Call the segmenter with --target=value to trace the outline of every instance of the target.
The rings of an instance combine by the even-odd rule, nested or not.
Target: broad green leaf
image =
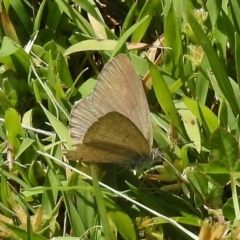
[[[105,201],[107,212],[114,222],[117,228],[117,229],[123,238],[127,240],[132,240],[137,239],[136,234],[136,233],[133,222],[129,216],[118,206],[111,199],[107,198]]]
[[[210,176],[219,184],[223,186],[224,185],[230,180],[230,173],[228,168],[224,163],[223,161],[215,160],[211,160],[207,165],[204,171],[204,172]]]
[[[96,84],[97,80],[92,78],[89,79],[80,86],[79,91],[82,95],[82,99],[83,99],[89,96],[89,95],[93,90]]]
[[[9,56],[17,51],[19,48],[10,38],[6,37],[4,37],[2,43],[0,51],[0,59],[4,57]]]
[[[236,218],[234,207],[233,202],[233,198],[229,198],[225,204],[224,204],[222,209],[223,211],[224,217],[230,220],[231,221],[235,220]],[[238,202],[240,205],[240,197],[238,197]]]
[[[182,119],[187,133],[190,140],[194,142],[193,143],[197,151],[200,153],[201,149],[201,138],[200,131],[196,117],[193,115],[191,111],[186,108],[183,103],[177,103],[176,106],[179,109],[178,112],[180,115]]]
[[[67,49],[64,53],[64,56],[66,56],[76,52],[83,51],[92,51],[99,50],[97,51],[104,50],[113,50],[117,45],[117,41],[115,40],[102,40],[98,39],[100,40],[88,40],[82,41],[78,43],[73,45]]]
[[[185,96],[184,95],[183,100],[188,109],[193,113],[200,123],[206,123],[206,126],[210,132],[212,132],[218,128],[218,120],[214,113],[207,107],[204,105],[200,103],[199,103],[193,99],[191,99],[189,98]],[[204,116],[204,119],[201,117]],[[201,111],[201,112],[199,111],[200,109]]]
[[[24,132],[21,125],[21,118],[19,114],[20,113],[17,113],[15,109],[8,109],[5,113],[5,117],[4,117],[6,129],[8,134],[8,140],[11,145],[13,148],[15,155],[19,149],[20,145],[20,138],[23,137],[24,137]]]
[[[227,168],[230,174],[233,170],[238,157],[238,145],[234,137],[227,130],[220,128],[217,129],[217,130],[212,133],[210,140],[210,150],[211,158],[214,159],[218,160],[223,162],[223,163]]]

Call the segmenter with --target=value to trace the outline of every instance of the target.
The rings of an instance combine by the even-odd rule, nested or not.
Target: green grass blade
[[[193,31],[204,50],[208,57],[209,62],[212,68],[212,70],[214,74],[215,75],[220,88],[231,107],[236,117],[238,115],[240,111],[239,106],[236,99],[234,95],[233,89],[229,81],[225,67],[219,58],[216,52],[213,48],[205,33],[203,31],[201,27],[195,18],[191,13],[188,13],[187,16],[188,21]]]
[[[96,172],[94,164],[89,167],[91,168],[91,172],[93,184],[94,192],[96,199],[97,204],[102,226],[103,226],[104,235],[106,240],[112,240],[116,239],[110,227],[108,216],[104,202],[104,201],[98,181],[97,173]]]

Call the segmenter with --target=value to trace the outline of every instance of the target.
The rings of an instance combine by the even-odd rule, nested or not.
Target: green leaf
[[[71,137],[70,137],[68,128],[63,124],[55,117],[42,105],[41,106],[42,108],[45,113],[51,124],[51,125],[62,141],[65,142],[68,147],[69,148],[72,144],[72,142]]]
[[[240,91],[240,39],[239,35],[235,32],[235,55],[236,71],[237,77],[238,87]]]
[[[99,22],[103,25],[105,25],[104,21],[103,20],[101,14],[100,16],[100,12],[97,7],[94,1],[90,0],[89,1],[73,0],[73,2],[77,3],[82,8],[93,17]]]
[[[232,19],[235,29],[235,30],[239,35],[240,29],[240,21],[238,17],[240,13],[240,9],[239,2],[236,0],[234,0],[229,3],[230,4],[230,8],[229,9],[231,13],[232,17]]]
[[[224,185],[230,180],[230,175],[229,170],[226,165],[225,165],[223,161],[215,160],[211,160],[207,165],[204,172],[210,176],[218,183],[223,186]]]
[[[206,4],[207,9],[210,14],[209,15],[213,29],[216,25],[216,23],[221,10],[222,1],[207,1]]]
[[[141,23],[144,18],[145,20],[142,26],[135,31],[134,32],[132,38],[132,42],[140,42],[142,38],[146,32],[146,31],[148,27],[151,22],[152,18],[154,14],[152,13],[156,10],[156,6],[160,3],[159,2],[158,0],[153,0],[149,1],[145,1],[145,3],[143,7],[142,8],[137,21],[139,23],[140,21]],[[146,18],[148,15],[148,18],[146,19]]]
[[[201,150],[201,136],[200,131],[197,120],[193,113],[189,110],[185,108],[187,107],[182,103],[178,103],[180,104],[177,104],[178,110],[179,108],[178,113],[179,113],[181,117],[187,133],[189,137],[190,140],[193,141],[195,147],[198,152],[202,151]]]
[[[165,49],[165,68],[168,72],[173,74],[173,76],[178,77],[179,77],[179,70],[180,72],[182,66],[180,64],[181,61],[179,61],[181,55],[182,49],[182,41],[180,35],[180,30],[178,24],[178,23],[173,5],[171,4],[169,11],[166,18],[165,29],[165,33],[164,44],[166,47],[170,47],[170,49]]]
[[[236,218],[234,207],[233,202],[233,198],[229,198],[225,204],[224,204],[222,209],[223,211],[224,217],[230,220],[231,221],[235,220]],[[237,198],[239,205],[240,203],[240,197],[238,197],[238,200]]]
[[[127,30],[128,29],[133,25],[133,22],[137,8],[137,6],[138,2],[133,2],[133,3],[128,13],[128,14],[125,19],[123,24],[121,34],[123,35]]]
[[[15,157],[17,160],[19,156],[25,152],[28,147],[32,145],[35,141],[35,140],[28,138],[24,138]]]
[[[4,225],[6,225],[8,230],[13,233],[13,235],[17,236],[21,239],[29,239],[28,236],[29,238],[28,232],[24,229],[19,227],[12,224],[11,224],[4,222]],[[37,240],[46,240],[49,239],[42,236],[41,235],[36,233],[32,233],[32,239]]]
[[[209,85],[210,83],[208,74],[207,69],[211,68],[210,67],[208,60],[205,54],[204,54],[203,58],[201,62],[200,69],[197,75],[196,84],[196,99],[198,99],[200,103],[205,104],[209,88]]]
[[[98,212],[100,217],[104,233],[105,239],[112,239],[112,240],[116,239],[115,235],[113,233],[112,229],[111,229],[104,201],[102,193],[100,189],[99,181],[97,175],[96,171],[96,167],[93,165],[91,165],[90,168],[91,168],[91,172],[93,184],[94,192],[95,195],[98,208]]]
[[[13,105],[9,100],[3,91],[0,89],[0,103],[1,107],[5,112],[8,108],[12,108],[13,106]]]
[[[13,109],[8,109],[5,113],[5,117],[4,117],[6,129],[8,133],[8,140],[11,145],[13,148],[15,155],[19,149],[20,145],[20,137],[24,137],[24,132],[21,125],[21,118],[19,114]]]
[[[75,236],[80,236],[84,235],[85,231],[85,229],[80,216],[74,205],[72,201],[72,199],[67,192],[63,192],[63,196],[66,209],[67,214],[68,214],[69,221],[73,232]]]
[[[89,79],[80,86],[79,91],[82,95],[82,99],[86,98],[93,90],[96,84],[97,80],[92,78]]]
[[[127,240],[132,240],[137,239],[136,233],[133,222],[129,216],[118,206],[111,199],[107,198],[105,201],[107,212],[114,222],[117,228],[117,229],[123,238]]]
[[[68,182],[68,186],[76,188],[76,186],[80,187],[81,188],[75,190],[76,196],[75,195],[77,209],[82,222],[85,229],[90,229],[95,226],[96,222],[97,220],[98,222],[97,210],[95,198],[93,195],[92,183],[83,179],[81,179],[77,173],[73,172],[72,171],[71,178]],[[81,166],[80,170],[84,172],[90,174],[90,170],[89,167],[83,167]]]
[[[208,196],[208,180],[206,176],[206,175],[200,172],[194,171],[188,171],[187,173],[187,177],[188,179],[193,185],[201,195],[205,198],[209,197]]]
[[[88,36],[94,36],[94,33],[92,27],[86,19],[76,10],[69,4],[65,1],[60,0],[56,0],[57,5],[58,3],[58,8],[62,11],[78,26],[79,30],[81,30],[82,33]]]
[[[221,60],[219,58],[215,50],[212,46],[206,35],[197,21],[193,15],[189,12],[188,11],[187,17],[188,21],[191,26],[192,29],[204,50],[208,57],[209,62],[212,68],[212,70],[217,80],[219,86],[225,97],[229,103],[232,109],[235,116],[237,116],[238,115],[240,111],[239,106],[235,97],[233,97],[234,95],[233,89],[230,83],[227,75],[226,68],[223,64]]]
[[[228,111],[227,104],[225,100],[226,99],[220,99],[220,104],[218,117],[219,119],[219,123],[220,127],[227,129],[228,125]]]
[[[57,188],[56,187],[60,185],[57,174],[51,170],[49,167],[48,170],[44,179],[44,186],[45,188],[49,188],[49,186],[51,190],[47,189],[44,189],[42,197],[42,206],[44,213],[48,215],[49,216],[51,216],[52,213],[54,208],[56,207],[58,192],[59,192]]]
[[[118,41],[114,40],[86,40],[75,44],[70,47],[64,52],[64,56],[66,56],[76,52],[83,51],[92,51],[99,50],[97,51],[104,50],[109,50],[109,51],[114,49],[117,45]]]
[[[67,86],[70,87],[72,86],[73,82],[69,68],[67,65],[66,60],[60,52],[57,59],[57,71],[62,82],[63,83]]]
[[[29,180],[33,186],[39,186],[39,179],[43,180],[46,176],[46,174],[44,170],[42,165],[38,162],[37,161],[33,161],[31,164],[31,165],[28,171]]]
[[[16,13],[22,24],[20,25],[25,28],[28,34],[31,35],[32,33],[33,26],[30,15],[27,13],[29,13],[24,6],[22,1],[9,0],[10,5],[11,5]]]
[[[176,109],[173,103],[172,97],[169,90],[167,85],[163,77],[159,71],[157,69],[152,62],[148,61],[149,67],[150,72],[153,83],[154,90],[160,105],[167,116],[173,123],[181,134],[185,137],[185,133],[182,128],[182,124]]]
[[[2,58],[8,56],[9,56],[14,53],[18,50],[18,48],[14,42],[9,38],[8,37],[4,37],[2,43],[2,45],[0,51],[0,58]]]
[[[143,18],[127,30],[120,38],[117,42],[117,44],[115,48],[114,48],[112,53],[111,54],[112,57],[116,55],[116,54],[120,52],[120,51],[125,45],[127,40],[130,36],[131,34],[136,32],[137,30],[137,29],[141,28],[142,25],[147,21],[149,17],[147,16],[146,16]]]
[[[218,120],[214,113],[209,109],[209,108],[193,99],[192,99],[185,96],[184,95],[183,100],[188,109],[193,113],[200,123],[204,123],[207,124],[203,127],[207,128],[206,131],[212,132],[218,128]],[[200,109],[201,111],[201,112],[199,111]]]
[[[33,28],[33,32],[35,32],[39,30],[40,30],[40,28],[41,20],[43,16],[43,12],[46,2],[46,0],[43,0],[38,8],[38,11],[35,19]],[[54,18],[55,21],[55,16],[52,15],[52,22]],[[55,9],[55,12],[57,12],[55,7],[54,11]],[[52,6],[54,4],[53,2]],[[49,25],[48,26],[49,28]]]
[[[232,134],[225,130],[221,128],[218,128],[217,130],[212,133],[210,140],[210,152],[212,159],[215,159],[223,162],[223,163],[227,168],[229,172],[230,172],[234,171],[234,167],[237,160],[238,154],[238,145],[235,139]]]

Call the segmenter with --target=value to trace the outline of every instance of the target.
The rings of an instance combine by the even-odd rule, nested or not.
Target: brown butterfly
[[[99,75],[97,83],[93,91],[89,97],[76,103],[71,113],[70,120],[70,133],[74,143],[75,150],[67,150],[67,156],[70,159],[79,160],[85,162],[105,162],[109,163],[140,164],[151,157],[152,140],[153,138],[150,113],[147,101],[142,84],[129,59],[126,55],[121,54],[116,57],[107,63]]]

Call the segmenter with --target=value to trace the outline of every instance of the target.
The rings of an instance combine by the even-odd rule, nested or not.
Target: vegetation
[[[54,0],[31,1],[25,0],[5,0],[1,2],[0,95],[0,137],[1,141],[0,170],[0,239],[31,239],[38,240],[51,239],[107,239],[239,239],[239,186],[240,162],[239,158],[240,110],[240,6],[238,0],[224,1],[178,1],[140,0],[136,2],[132,1]],[[63,150],[71,148],[72,142],[68,129],[69,114],[75,101],[86,97],[94,87],[97,76],[108,59],[120,53],[128,54],[138,74],[142,77],[152,116],[155,147],[161,150],[162,158],[143,172],[138,171],[136,175],[124,166],[109,166],[105,164],[87,166],[74,161],[68,163]],[[89,174],[93,179],[87,179]]]

